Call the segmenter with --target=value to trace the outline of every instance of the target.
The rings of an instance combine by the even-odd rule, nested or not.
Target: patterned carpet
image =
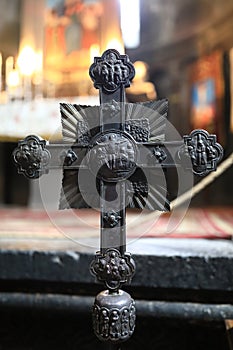
[[[147,237],[161,237],[188,238],[194,238],[198,237],[205,238],[230,238],[233,234],[233,208],[227,207],[225,208],[190,209],[185,213],[178,211],[173,211],[172,213],[160,214],[155,213],[152,218],[151,212],[147,221],[146,213],[132,212],[127,212],[127,235],[130,237],[136,237],[140,236]],[[74,238],[95,237],[99,236],[99,212],[92,210],[69,210],[48,212],[25,209],[0,209],[0,238],[15,238],[19,239],[23,238],[44,239],[61,239],[67,236]]]

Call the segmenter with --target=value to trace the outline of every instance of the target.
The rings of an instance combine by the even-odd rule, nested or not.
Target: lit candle
[[[13,70],[9,72],[8,78],[7,80],[7,84],[9,88],[17,88],[19,86],[20,82],[19,74],[17,69],[13,69]]]
[[[6,60],[6,70],[5,68],[6,74],[6,86],[9,78],[9,75],[12,71],[14,67],[14,58],[11,56],[9,56]]]
[[[21,74],[28,77],[32,77],[33,74],[35,70],[36,64],[36,55],[34,49],[29,46],[25,46],[20,53],[17,62]]]
[[[42,51],[37,51],[35,54],[35,68],[33,76],[32,81],[34,85],[34,98],[41,98],[42,96],[42,92],[43,74],[43,56]]]
[[[36,56],[35,52],[33,48],[29,46],[25,46],[20,53],[18,58],[17,60],[17,64],[19,68],[19,71],[22,77],[23,81],[23,88],[24,92],[23,94],[25,99],[27,100],[31,100],[32,98],[32,80],[36,65]]]

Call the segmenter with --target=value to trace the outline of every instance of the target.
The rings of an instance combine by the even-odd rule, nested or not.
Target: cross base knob
[[[120,342],[125,341],[130,338],[133,333],[135,327],[136,313],[135,303],[129,294],[122,290],[112,293],[107,290],[101,292],[96,296],[93,308],[93,315],[92,313],[94,331],[97,337],[102,341],[108,341],[116,343]]]

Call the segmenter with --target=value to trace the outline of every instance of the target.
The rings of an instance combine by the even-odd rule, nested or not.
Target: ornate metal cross
[[[195,130],[188,136],[184,136],[183,141],[166,141],[165,135],[168,100],[149,101],[141,104],[133,104],[125,102],[125,88],[129,87],[135,73],[134,68],[127,55],[121,55],[115,50],[106,50],[101,57],[96,57],[90,68],[90,74],[95,86],[100,92],[100,105],[95,107],[67,104],[61,104],[61,109],[63,132],[63,144],[49,144],[35,136],[29,136],[19,143],[13,154],[19,172],[30,178],[37,178],[52,168],[63,167],[62,193],[60,200],[60,209],[71,208],[100,208],[101,223],[100,242],[100,249],[90,267],[97,280],[105,283],[107,289],[96,296],[93,311],[93,324],[95,333],[100,340],[116,344],[127,339],[132,335],[135,325],[135,303],[129,294],[120,289],[121,285],[130,281],[135,271],[135,264],[129,253],[126,252],[126,207],[165,211],[169,210],[169,200],[167,195],[166,176],[165,170],[170,167],[184,166],[183,160],[188,158],[194,173],[202,176],[216,169],[217,163],[221,160],[223,153],[222,147],[216,141],[215,135],[209,135],[205,130]]]

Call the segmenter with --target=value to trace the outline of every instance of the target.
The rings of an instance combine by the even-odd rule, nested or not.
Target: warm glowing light
[[[146,63],[142,61],[136,61],[135,63],[134,61],[135,72],[136,70],[135,78],[134,80],[138,79],[139,80],[145,80],[147,77],[147,70],[148,68]]]
[[[10,71],[7,77],[7,86],[13,88],[15,88],[19,86],[20,82],[19,72],[15,69],[11,71]]]
[[[127,48],[135,48],[139,46],[140,42],[140,1],[138,0],[119,0],[120,2],[121,20],[121,26],[124,43]]]
[[[115,39],[113,39],[109,41],[107,45],[107,48],[105,49],[115,49],[121,54],[125,53],[124,52],[124,48],[122,44],[119,40]]]
[[[43,68],[43,55],[41,49],[39,52],[38,50],[35,54],[35,71],[38,72],[42,72]]]
[[[6,60],[5,65],[6,73],[6,77],[8,76],[9,72],[11,72],[14,67],[14,58],[13,56],[9,56]]]
[[[141,61],[138,61],[134,62],[135,71],[136,71],[135,77],[131,86],[129,90],[129,92],[135,95],[136,96],[145,95],[147,100],[152,100],[156,99],[157,95],[154,84],[148,81],[147,82],[148,76],[148,66],[145,62]]]
[[[19,67],[20,71],[21,74],[25,76],[31,76],[34,72],[36,68],[36,54],[34,50],[29,46],[25,46],[22,50],[18,58],[17,63]]]
[[[0,93],[1,95],[2,87],[2,55],[0,51]]]
[[[90,63],[93,63],[94,62],[94,58],[97,57],[101,56],[100,55],[100,49],[99,45],[95,44],[93,44],[92,46],[91,44],[90,51]]]

